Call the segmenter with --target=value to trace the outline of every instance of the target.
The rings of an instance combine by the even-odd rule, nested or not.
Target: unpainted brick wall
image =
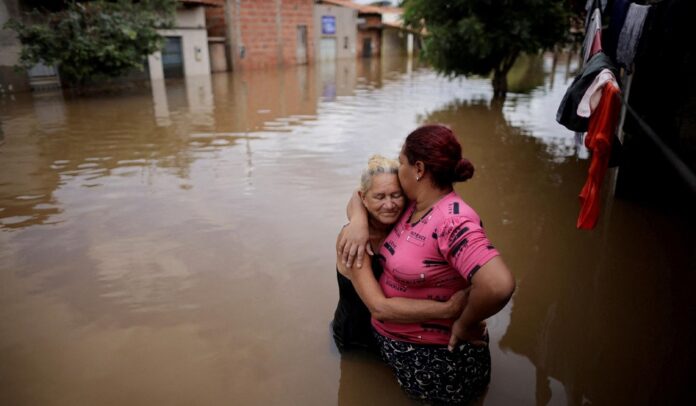
[[[297,47],[298,27],[303,25],[307,27],[307,62],[311,63],[314,59],[313,50],[313,0],[242,0],[229,2],[234,9],[233,13],[232,30],[236,51],[233,57],[233,69],[259,68],[280,65],[292,65],[297,63],[296,51]],[[238,27],[233,26],[238,23]]]
[[[225,8],[221,6],[222,7],[206,7],[206,22],[207,32],[209,37],[226,37]],[[220,0],[220,4],[224,5],[224,1]]]

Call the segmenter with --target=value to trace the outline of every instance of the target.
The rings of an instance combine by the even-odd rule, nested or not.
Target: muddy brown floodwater
[[[483,79],[444,79],[414,61],[391,59],[215,75],[107,94],[73,97],[59,93],[22,94],[0,100],[0,405],[319,405],[410,404],[385,366],[362,354],[338,355],[328,327],[337,301],[333,240],[344,219],[345,204],[370,153],[396,156],[406,134],[422,122],[442,122],[453,127],[477,170],[474,178],[456,189],[481,215],[491,238],[516,276],[519,288],[510,304],[489,322],[493,363],[492,383],[481,405],[553,405],[686,404],[693,399],[694,325],[695,247],[693,224],[676,213],[618,199],[606,199],[598,227],[590,232],[576,230],[577,198],[588,167],[587,152],[553,119],[556,108],[578,65],[566,55],[523,58],[511,73],[511,93],[502,108],[490,107],[490,83]]]

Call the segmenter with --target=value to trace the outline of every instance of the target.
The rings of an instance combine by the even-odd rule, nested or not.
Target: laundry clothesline
[[[623,143],[622,130],[627,110],[636,121],[694,193],[696,193],[696,176],[678,156],[644,121],[627,102],[635,66],[634,62],[636,55],[640,53],[640,46],[645,38],[644,30],[654,34],[655,28],[646,23],[654,10],[653,5],[638,4],[630,0],[587,0],[586,35],[581,53],[582,68],[566,92],[557,111],[556,120],[567,128],[576,132],[576,136],[585,133],[584,142],[591,155],[587,179],[579,195],[581,205],[576,227],[589,230],[595,227],[600,214],[601,189],[608,167],[619,164],[615,158]],[[603,25],[602,14],[606,11],[611,16],[608,27]]]

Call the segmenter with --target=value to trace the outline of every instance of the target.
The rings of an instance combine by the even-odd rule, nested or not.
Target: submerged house
[[[174,28],[159,31],[165,38],[165,45],[162,51],[153,54],[148,57],[148,67],[150,79],[158,79],[187,76],[206,75],[210,74],[211,70],[205,9],[207,7],[221,7],[218,3],[212,0],[178,0],[181,6],[177,7]]]
[[[161,51],[147,57],[147,66],[144,73],[135,72],[123,80],[152,78],[157,79],[211,74],[211,67],[206,26],[205,9],[211,7],[222,7],[217,0],[178,0],[174,28],[159,31],[166,39],[165,48]],[[1,28],[10,18],[21,19],[24,13],[32,9],[36,5],[20,0],[3,0],[0,4],[0,94],[52,87],[61,87],[57,67],[40,64],[27,71],[15,70],[21,50],[21,44],[12,30]]]
[[[337,5],[333,2],[327,1],[317,1],[314,7],[315,41],[315,52],[317,61],[329,61],[338,59],[355,58],[357,53],[357,34],[358,10],[354,8]]]
[[[211,25],[210,35],[215,39],[211,43],[211,49],[215,49],[214,58],[215,71],[224,70],[222,63],[219,59],[222,51],[221,45],[224,37],[224,47],[228,70],[251,69],[312,63],[315,59],[313,10],[314,0],[210,0],[216,3],[223,1],[224,8],[207,9],[207,18]]]
[[[356,39],[355,56],[364,58],[412,54],[414,47],[414,32],[404,27],[402,18],[403,8],[358,4],[348,0],[317,0],[318,5],[333,6],[354,10],[357,14],[355,29],[356,33]]]

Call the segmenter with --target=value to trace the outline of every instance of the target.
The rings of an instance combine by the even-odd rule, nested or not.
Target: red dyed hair
[[[474,166],[470,161],[462,157],[461,146],[451,129],[443,125],[437,124],[431,124],[419,127],[407,136],[402,151],[411,166],[417,161],[423,162],[426,171],[430,173],[433,184],[442,189],[451,187],[454,182],[466,181],[474,175]]]

